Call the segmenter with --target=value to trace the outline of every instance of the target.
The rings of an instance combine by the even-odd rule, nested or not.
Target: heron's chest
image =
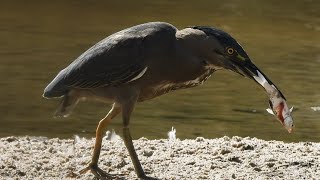
[[[202,84],[210,77],[213,72],[213,70],[208,70],[206,71],[198,77],[194,79],[189,80],[181,82],[163,82],[163,84],[161,84],[154,88],[157,91],[163,91],[166,93],[175,90],[189,88],[201,85]]]
[[[193,79],[182,81],[171,81],[165,80],[158,83],[152,86],[151,89],[148,89],[147,93],[143,93],[142,97],[141,98],[142,102],[144,100],[153,98],[170,92],[176,90],[189,88],[201,85],[202,84],[208,79],[215,70],[213,69],[208,69],[201,73],[200,75]]]

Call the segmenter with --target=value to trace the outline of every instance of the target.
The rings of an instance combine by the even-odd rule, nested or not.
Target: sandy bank
[[[165,139],[159,140],[148,140],[144,138],[133,141],[142,164],[148,176],[164,179],[272,179],[320,179],[320,143],[300,142],[302,143],[285,143],[277,141],[266,141],[254,138],[226,137],[215,139],[207,139],[199,138],[192,140],[180,140],[170,141]],[[76,179],[92,179],[93,175],[89,173],[80,176],[78,172],[90,161],[94,139],[70,139],[66,140],[56,139],[51,139],[40,137],[7,137],[0,139],[0,179]],[[136,177],[129,157],[125,147],[121,140],[111,140],[104,139],[99,166],[103,169],[112,174],[120,174],[127,179],[135,179]]]

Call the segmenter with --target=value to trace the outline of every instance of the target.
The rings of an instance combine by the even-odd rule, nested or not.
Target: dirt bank
[[[170,141],[166,139],[156,140],[148,140],[145,138],[133,141],[142,164],[148,176],[164,179],[266,179],[274,178],[279,179],[320,179],[320,143],[300,142],[302,143],[285,143],[277,141],[266,141],[254,138],[226,137],[215,139],[209,139],[199,138],[191,140],[180,140]],[[42,137],[7,137],[0,139],[0,179],[76,179],[92,179],[93,175],[89,172],[81,176],[78,172],[90,162],[94,140],[81,138],[63,140],[59,139],[50,139]],[[120,174],[126,179],[135,179],[136,177],[129,157],[125,147],[121,140],[110,140],[104,139],[99,166],[111,174]]]

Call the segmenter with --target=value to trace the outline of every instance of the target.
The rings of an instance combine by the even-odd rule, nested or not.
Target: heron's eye
[[[229,55],[233,55],[235,51],[233,48],[229,47],[226,49],[226,50]]]

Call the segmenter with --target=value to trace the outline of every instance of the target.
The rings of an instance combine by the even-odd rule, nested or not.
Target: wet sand
[[[160,179],[319,179],[320,175],[320,143],[303,142],[297,143],[286,143],[278,141],[267,141],[254,138],[228,137],[224,137],[216,139],[206,139],[199,137],[199,138],[188,140],[178,140],[170,141],[166,139],[154,140],[150,140],[143,138],[134,141],[135,148],[143,166],[148,176]],[[94,139],[74,138],[76,139],[50,139],[43,137],[6,137],[0,139],[0,179],[93,179],[94,176],[90,173],[80,175],[79,171],[83,168],[90,162]],[[137,179],[132,164],[123,142],[119,139],[109,140],[105,138],[103,144],[99,165],[100,168],[113,175],[118,179]]]

